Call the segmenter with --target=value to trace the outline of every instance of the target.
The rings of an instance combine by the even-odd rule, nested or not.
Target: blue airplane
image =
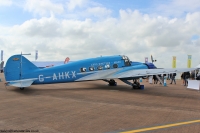
[[[125,83],[134,87],[135,84],[139,86],[135,86],[140,88],[140,85],[136,79],[150,75],[156,75],[160,74],[173,73],[189,71],[194,70],[194,68],[164,69],[157,69],[153,63],[147,63],[135,62],[131,61],[126,55],[103,56],[76,61],[69,63],[57,66],[42,69],[37,67],[21,54],[18,55],[13,55],[7,60],[4,72],[5,77],[7,86],[12,86],[19,87],[22,91],[26,87],[31,86],[29,85],[46,84],[60,83],[73,82],[87,81],[96,80],[102,80],[108,82],[112,86],[116,85],[115,79],[119,79]],[[134,80],[134,84],[133,84],[127,80]]]

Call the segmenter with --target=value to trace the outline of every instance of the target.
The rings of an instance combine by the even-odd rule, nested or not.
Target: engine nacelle
[[[157,68],[153,63],[147,62],[148,63],[143,63],[150,69],[157,69]]]

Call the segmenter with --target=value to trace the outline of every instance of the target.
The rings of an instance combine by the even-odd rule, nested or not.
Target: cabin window
[[[86,72],[86,68],[81,68],[81,72]]]
[[[102,66],[98,66],[97,68],[98,70],[102,70],[104,68]]]
[[[113,68],[118,68],[118,65],[117,64],[113,64]]]
[[[106,69],[110,69],[110,65],[108,64],[106,65],[105,66]]]
[[[91,71],[94,71],[94,67],[89,67],[90,72]]]

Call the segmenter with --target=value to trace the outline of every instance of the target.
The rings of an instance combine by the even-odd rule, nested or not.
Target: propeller
[[[157,61],[158,60],[153,60],[153,56],[151,54],[151,59],[152,63]]]

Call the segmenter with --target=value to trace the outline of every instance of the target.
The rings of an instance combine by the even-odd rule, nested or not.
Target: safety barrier
[[[199,91],[200,89],[200,80],[188,80],[188,84],[187,88],[190,89],[194,89]]]

